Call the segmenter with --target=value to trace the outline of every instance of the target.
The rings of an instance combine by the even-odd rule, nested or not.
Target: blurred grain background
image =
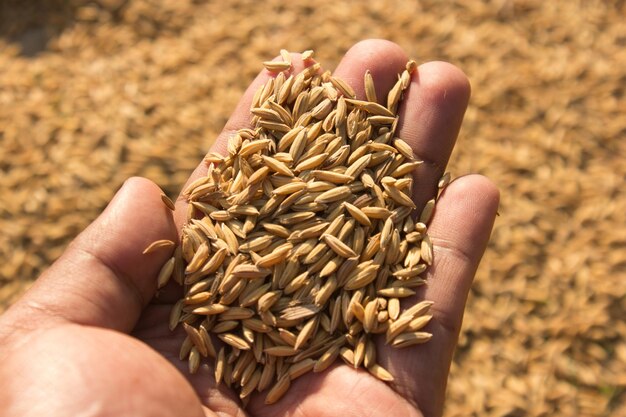
[[[623,191],[626,180],[626,7],[623,1],[461,0],[453,1],[338,1],[66,0],[0,0],[0,308],[2,312],[62,251],[69,241],[97,216],[125,178],[135,174],[152,178],[174,197],[225,122],[245,88],[261,68],[260,62],[276,55],[280,47],[295,51],[313,48],[319,60],[332,69],[352,43],[374,36],[394,40],[419,61],[448,60],[465,70],[473,86],[473,98],[449,169],[458,175],[476,171],[492,178],[502,190],[502,203],[491,242],[470,297],[464,328],[450,378],[446,416],[626,416],[626,197]]]

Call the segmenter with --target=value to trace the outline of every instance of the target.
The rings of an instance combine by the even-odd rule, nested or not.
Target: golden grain
[[[354,366],[354,351],[345,346],[340,348],[340,351],[339,356],[343,359],[345,363],[351,366]]]
[[[330,76],[330,81],[334,87],[342,93],[344,97],[349,98],[353,98],[355,97],[355,93],[352,87],[344,81],[341,79],[334,77]]]
[[[411,321],[412,321],[413,317],[412,315],[408,315],[402,314],[397,320],[390,324],[387,330],[386,335],[386,342],[388,343],[405,330]]]
[[[199,270],[203,266],[204,262],[208,259],[209,252],[210,250],[208,244],[204,241],[196,251],[193,256],[193,257],[187,266],[185,270],[186,274],[190,274],[195,272]]]
[[[196,373],[200,365],[201,356],[196,347],[192,347],[189,354],[188,364],[189,372],[192,374]]]
[[[424,236],[424,237],[421,242],[421,248],[420,253],[421,257],[427,265],[432,265],[433,259],[433,245],[431,240],[429,236]]]
[[[376,329],[377,315],[377,308],[378,308],[376,299],[368,302],[363,311],[363,319],[359,321],[363,322],[363,327],[366,332],[371,332]],[[357,314],[354,315],[358,318]],[[359,303],[355,305],[360,305]]]
[[[278,72],[287,70],[291,68],[291,62],[270,61],[266,61],[262,63],[266,69],[271,72]]]
[[[240,325],[239,321],[235,320],[228,320],[224,321],[221,321],[218,323],[210,330],[214,333],[219,333],[228,332],[235,329]]]
[[[169,326],[170,331],[173,331],[177,326],[180,321],[183,311],[183,300],[178,300],[174,305],[170,313],[169,319],[169,323],[168,328]]]
[[[404,333],[399,335],[394,338],[391,344],[394,347],[401,348],[413,346],[418,344],[422,344],[427,342],[432,338],[432,334],[425,332],[413,332],[409,333]]]
[[[423,316],[418,316],[413,319],[409,324],[406,329],[408,331],[416,331],[421,329],[427,325],[429,323],[433,316],[431,315],[421,315]]]
[[[402,316],[407,316],[412,318],[420,316],[428,312],[430,308],[433,304],[433,302],[428,300],[423,301],[418,303],[412,306],[408,309],[402,313]]]
[[[390,287],[388,288],[384,288],[377,291],[377,295],[382,296],[388,297],[401,298],[408,297],[415,294],[415,291],[408,289],[410,288],[398,287]]]
[[[357,256],[355,252],[351,248],[336,237],[332,235],[328,234],[324,234],[322,237],[331,249],[340,256],[347,258],[352,258]]]
[[[390,372],[381,366],[375,363],[366,368],[372,375],[381,380],[388,382],[392,382],[395,380],[394,379]]]
[[[375,88],[373,78],[369,70],[366,70],[364,77],[364,82],[366,97],[368,101],[373,102],[378,102]]]
[[[163,265],[158,275],[157,280],[157,288],[159,289],[165,286],[168,282],[171,277],[174,270],[175,261],[176,261],[175,257],[172,257]]]
[[[234,334],[230,333],[225,333],[223,334],[218,334],[218,336],[222,341],[231,346],[238,349],[243,350],[248,350],[251,348],[249,343],[242,338]]]
[[[287,374],[291,380],[293,380],[307,373],[308,372],[312,371],[316,363],[316,361],[312,359],[308,358],[309,359],[304,359],[290,366]]]
[[[237,307],[233,306],[219,316],[219,320],[244,320],[250,318],[254,316],[254,310],[249,308]]]
[[[175,205],[171,199],[166,195],[163,193],[161,193],[161,199],[163,202],[170,210],[174,211],[175,209]]]
[[[172,240],[159,240],[152,242],[149,246],[144,249],[143,254],[146,254],[151,253],[159,249],[164,248],[171,248],[175,246],[175,244]]]
[[[274,403],[278,401],[287,391],[289,389],[291,380],[290,381],[289,375],[282,376],[270,390],[267,395],[265,399],[265,404],[269,405]]]
[[[221,304],[209,304],[209,305],[198,307],[193,309],[192,312],[197,315],[205,316],[221,314],[229,309],[229,307]]]

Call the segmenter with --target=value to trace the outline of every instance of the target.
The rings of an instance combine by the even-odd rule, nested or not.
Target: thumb
[[[143,178],[131,178],[125,182],[103,213],[83,232],[73,241],[63,255],[41,276],[24,296],[6,312],[2,318],[5,323],[12,323],[12,327],[38,327],[67,322],[109,328],[129,333],[136,323],[144,306],[150,301],[156,291],[156,278],[160,268],[168,257],[172,256],[172,248],[164,248],[146,255],[141,253],[152,242],[159,239],[177,240],[177,234],[171,211],[161,201],[161,190],[152,182]]]

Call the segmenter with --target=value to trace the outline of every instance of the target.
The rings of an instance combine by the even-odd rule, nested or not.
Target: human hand
[[[447,375],[460,327],[467,293],[490,234],[498,203],[498,191],[489,181],[480,176],[471,175],[452,181],[440,198],[428,232],[434,244],[435,263],[427,272],[428,285],[414,298],[434,300],[433,318],[427,329],[434,336],[428,344],[398,350],[379,343],[379,362],[395,376],[391,386],[341,363],[320,374],[310,373],[296,380],[283,399],[270,407],[263,404],[263,396],[254,396],[244,412],[234,394],[222,385],[216,387],[211,368],[202,366],[196,375],[188,375],[187,364],[177,358],[184,331],[169,332],[167,323],[171,305],[180,297],[169,289],[155,297],[157,271],[170,254],[163,251],[142,255],[143,249],[156,239],[175,239],[185,219],[185,202],[179,199],[174,217],[162,204],[158,187],[144,178],[128,180],[101,216],[72,243],[63,256],[36,282],[32,289],[0,318],[0,378],[3,382],[0,398],[4,415],[90,415],[203,416],[222,415],[279,416],[283,415],[350,416],[436,416],[442,413]],[[433,62],[422,65],[413,76],[400,109],[399,136],[406,140],[424,163],[417,169],[415,196],[431,196],[450,156],[469,97],[469,85],[464,74],[449,64]],[[408,59],[397,45],[384,41],[364,41],[351,48],[333,74],[350,83],[360,98],[364,96],[362,77],[367,68],[375,79],[378,97],[385,97]],[[270,77],[264,70],[252,83],[212,149],[223,153],[228,135],[249,124],[249,109],[253,94]],[[202,163],[192,175],[192,179],[207,172]],[[294,57],[294,71],[301,70],[300,60]],[[419,209],[428,198],[415,200]]]

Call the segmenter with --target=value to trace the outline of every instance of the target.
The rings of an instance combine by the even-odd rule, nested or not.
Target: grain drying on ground
[[[441,60],[452,62],[469,75],[473,94],[450,167],[458,175],[478,171],[493,179],[502,191],[500,213],[489,246],[474,283],[448,385],[445,416],[601,416],[626,414],[626,279],[626,197],[622,191],[626,169],[624,82],[626,71],[624,4],[619,1],[485,1],[479,0],[342,2],[266,1],[263,8],[248,0],[223,2],[164,0],[157,3],[146,0],[36,0],[3,2],[0,6],[0,221],[0,300],[4,309],[61,253],[71,239],[99,214],[121,183],[131,175],[143,175],[163,186],[167,194],[174,197],[219,132],[261,63],[281,44],[291,50],[315,49],[315,57],[333,68],[353,43],[372,37],[391,39],[420,61]]]

